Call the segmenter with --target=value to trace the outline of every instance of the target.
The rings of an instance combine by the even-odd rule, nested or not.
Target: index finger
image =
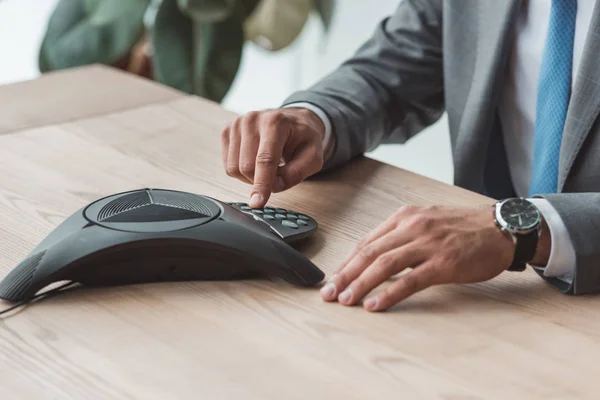
[[[286,140],[288,136],[278,131],[274,125],[270,125],[264,135],[261,135],[259,146],[256,158],[254,181],[250,202],[250,207],[255,208],[263,207],[267,202],[272,192],[274,183]]]

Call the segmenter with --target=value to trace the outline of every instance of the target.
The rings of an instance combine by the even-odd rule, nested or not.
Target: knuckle
[[[272,111],[274,112],[269,112],[265,117],[265,122],[270,125],[280,125],[286,122],[288,118],[285,114],[280,111]]]
[[[239,169],[242,174],[246,175],[250,175],[254,174],[255,166],[255,164],[251,162],[244,162],[239,165]]]
[[[405,277],[404,281],[404,285],[403,285],[405,289],[408,293],[412,293],[417,292],[420,286],[420,282],[419,279],[410,274]]]
[[[448,236],[451,232],[449,228],[441,223],[436,225],[432,223],[432,227],[436,229],[430,229],[425,237],[426,241],[431,244],[438,246],[441,244],[445,244]]]
[[[399,214],[403,214],[403,215],[416,213],[415,212],[418,210],[418,207],[413,205],[407,204],[405,205],[403,205],[398,211]]]
[[[276,160],[274,155],[270,152],[262,151],[257,154],[256,163],[260,165],[267,166],[273,166],[277,164],[278,164],[279,160]]]
[[[427,214],[419,213],[414,216],[408,222],[408,228],[412,230],[412,229],[419,230],[426,230],[431,227],[431,219]]]
[[[377,256],[375,249],[371,246],[367,245],[367,246],[362,247],[359,254],[361,258],[363,261],[367,262],[376,258]]]
[[[425,207],[423,211],[427,213],[436,213],[440,211],[441,209],[442,208],[438,205],[433,205]]]
[[[362,279],[356,279],[350,286],[353,293],[354,293],[355,297],[362,297],[363,294],[369,291],[370,288],[368,286],[366,281]]]
[[[398,210],[397,209],[393,215],[396,220],[397,218],[397,220],[401,218],[405,215],[407,214],[407,205],[402,205]]]
[[[245,117],[246,121],[252,123],[258,120],[261,114],[261,112],[257,111],[251,111],[247,113],[246,113]]]
[[[254,136],[256,135],[258,131],[256,123],[256,117],[246,115],[239,124],[243,127],[241,134],[245,136]]]
[[[378,296],[382,307],[387,308],[394,304],[395,302],[394,297],[395,299],[395,293],[393,289],[389,287],[380,292]]]
[[[237,175],[238,168],[235,166],[230,165],[226,167],[226,174],[231,177],[233,177]]]
[[[271,183],[270,181],[263,179],[258,178],[260,179],[254,179],[253,184],[253,189],[258,192],[264,194],[270,194],[272,190]]]
[[[356,250],[360,250],[364,248],[369,242],[368,237],[364,237],[364,238],[360,240],[356,246]]]
[[[348,278],[346,272],[344,271],[342,271],[336,275],[335,279],[335,283],[338,288],[346,286],[348,282]]]
[[[393,254],[388,253],[384,253],[377,258],[376,263],[376,267],[378,271],[382,274],[390,276],[393,275],[393,271],[396,260]]]
[[[417,211],[417,207],[412,205],[402,205],[394,214],[394,218],[397,224],[403,221],[409,216],[415,214]]]
[[[255,181],[253,186],[255,190],[256,190],[261,193],[265,193],[270,191],[270,187],[268,183],[266,182],[259,181]]]

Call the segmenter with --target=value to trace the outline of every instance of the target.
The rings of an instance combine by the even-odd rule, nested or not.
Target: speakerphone
[[[92,286],[122,285],[166,281],[205,280],[225,280],[255,278],[280,278],[294,285],[308,286],[318,284],[324,277],[323,272],[289,244],[310,236],[317,228],[317,222],[308,215],[286,209],[268,207],[253,209],[243,202],[222,202],[210,197],[191,193],[160,189],[143,189],[113,195],[97,200],[70,216],[52,232],[18,265],[0,283],[0,298],[14,302],[27,301],[48,285],[61,280]]]

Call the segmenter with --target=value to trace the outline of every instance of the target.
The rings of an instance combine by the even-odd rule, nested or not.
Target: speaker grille
[[[139,191],[118,198],[106,204],[98,213],[98,221],[102,221],[119,214],[128,211],[151,204],[151,200],[150,197],[146,191]]]
[[[14,269],[7,275],[0,285],[0,298],[1,298],[13,301],[20,301],[29,289],[36,270],[45,254],[45,250],[31,256],[24,260]]]
[[[185,210],[192,211],[199,214],[203,217],[211,217],[212,214],[208,207],[204,204],[202,199],[190,193],[161,191],[151,191],[151,195],[153,204],[161,205],[163,206],[179,208]]]
[[[220,215],[222,209],[218,202],[211,198],[190,193],[159,189],[142,189],[135,191],[115,194],[101,199],[89,205],[84,211],[84,215],[90,222],[107,228],[131,232],[163,232],[181,230],[201,225],[209,222]]]

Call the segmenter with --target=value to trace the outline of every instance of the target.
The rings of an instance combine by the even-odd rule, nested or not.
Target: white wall
[[[37,64],[37,54],[48,18],[58,0],[0,0],[0,84],[10,83],[22,80],[33,79],[39,75]]]
[[[224,101],[224,106],[234,111],[242,113],[250,110],[277,107],[292,92],[308,86],[332,70],[355,51],[358,46],[371,34],[379,21],[394,10],[399,0],[337,0],[336,12],[331,30],[327,36],[323,36],[322,28],[316,16],[310,20],[299,39],[287,49],[276,53],[266,52],[251,44],[245,46],[242,66],[230,92]],[[37,69],[37,53],[48,16],[58,0],[0,0],[0,84],[35,78],[39,73]],[[449,138],[445,118],[405,145],[384,145],[368,155],[373,158],[447,182],[452,181],[452,169]]]

